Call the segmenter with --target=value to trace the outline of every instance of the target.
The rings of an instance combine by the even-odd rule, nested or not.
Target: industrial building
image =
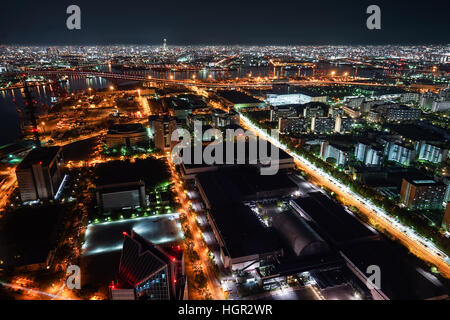
[[[411,257],[405,258],[399,251],[399,249],[393,246],[385,240],[375,231],[363,223],[350,212],[320,192],[313,192],[299,198],[291,200],[290,204],[300,216],[304,218],[316,232],[336,250],[344,261],[345,266],[359,279],[359,283],[364,284],[369,293],[368,298],[376,300],[433,299],[444,299],[448,298],[448,293],[441,281],[427,271],[414,265],[416,261],[405,261]],[[367,271],[369,266],[379,266],[381,273],[381,287],[368,286],[371,273]]]
[[[237,109],[249,107],[263,107],[266,105],[265,102],[259,100],[243,92],[235,90],[217,90],[216,93],[219,98],[231,109]]]
[[[258,267],[261,260],[281,256],[283,252],[280,238],[273,228],[265,226],[249,207],[244,205],[243,201],[269,199],[278,199],[284,197],[288,197],[297,191],[297,186],[284,174],[260,176],[255,168],[247,167],[246,170],[238,168],[223,168],[217,171],[198,174],[195,179],[195,183],[207,210],[208,219],[220,248],[221,259],[225,268],[232,270],[240,270],[252,266],[252,268]]]

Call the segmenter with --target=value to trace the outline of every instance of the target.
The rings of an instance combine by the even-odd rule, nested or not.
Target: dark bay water
[[[10,143],[19,138],[20,132],[18,108],[25,117],[24,109],[23,90],[21,89],[8,90],[0,91],[0,146],[5,144]],[[197,71],[167,71],[143,70],[125,71],[128,73],[150,76],[154,78],[170,78],[172,75],[174,79],[192,79],[193,75],[198,79],[206,79],[210,76],[215,79],[219,79],[240,77],[245,77],[250,73],[254,76],[267,76],[268,68],[246,67],[248,68],[241,68],[227,72],[223,71],[210,71],[205,69]],[[69,77],[67,82],[62,87],[69,93],[92,88],[96,90],[110,87],[111,82],[107,79],[101,78]],[[34,98],[37,102],[37,107],[38,115],[44,113],[46,106],[51,105],[51,98],[55,91],[56,87],[47,85],[31,88],[31,92]],[[124,72],[107,66],[100,67],[101,71],[118,72]]]

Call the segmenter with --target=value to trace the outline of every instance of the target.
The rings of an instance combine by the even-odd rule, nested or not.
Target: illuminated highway
[[[351,205],[356,207],[369,218],[372,224],[377,225],[384,229],[392,236],[400,241],[416,256],[435,265],[442,274],[450,279],[450,260],[447,255],[440,250],[430,241],[417,233],[408,227],[402,224],[396,219],[367,200],[361,197],[352,191],[346,186],[304,158],[294,153],[285,145],[276,140],[266,133],[251,123],[251,121],[244,115],[240,112],[241,121],[244,126],[294,157],[299,168],[304,171],[312,177],[313,182],[326,187],[333,191],[344,201]]]

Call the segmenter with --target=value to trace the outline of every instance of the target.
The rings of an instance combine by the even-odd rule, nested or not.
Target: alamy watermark
[[[366,286],[371,290],[375,289],[378,290],[381,288],[381,270],[379,266],[377,265],[369,265],[366,270],[366,273],[371,276],[368,276],[366,282]]]
[[[367,7],[366,13],[371,15],[367,18],[366,25],[369,30],[373,30],[377,29],[377,30],[381,29],[381,10],[379,6],[377,5],[371,5]]]
[[[67,279],[66,280],[66,287],[71,290],[76,289],[81,289],[81,274],[80,267],[77,265],[69,265],[66,271],[66,275],[68,275]]]
[[[279,169],[279,148],[248,130],[238,129],[225,129],[225,138],[222,131],[214,128],[209,129],[203,132],[202,121],[194,121],[194,129],[193,140],[190,132],[185,129],[177,129],[172,132],[171,137],[171,142],[179,142],[172,148],[171,155],[175,164],[205,164],[209,165],[218,164],[240,164],[261,165],[261,175],[275,175]],[[271,138],[278,142],[278,130],[271,130],[270,134]],[[203,147],[203,141],[210,143]],[[267,131],[262,130],[266,135]]]
[[[77,5],[71,5],[67,7],[66,12],[66,13],[71,15],[69,16],[68,16],[66,21],[66,25],[69,30],[80,30],[81,28],[81,10],[79,6]]]

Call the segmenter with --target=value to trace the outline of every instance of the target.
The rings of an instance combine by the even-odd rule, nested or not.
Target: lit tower
[[[167,49],[167,40],[165,39],[163,39],[163,50],[166,51]]]

